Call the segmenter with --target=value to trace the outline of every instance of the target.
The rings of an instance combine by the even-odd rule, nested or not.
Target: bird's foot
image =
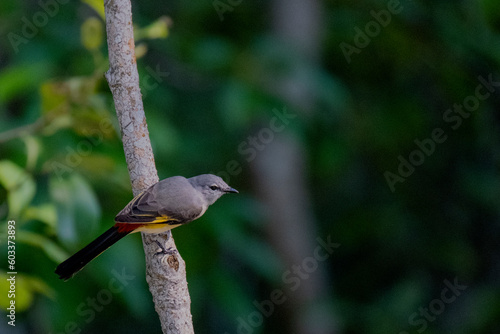
[[[155,253],[155,255],[161,255],[159,254],[168,255],[172,255],[177,253],[177,251],[175,248],[171,247],[170,246],[167,250],[159,241],[155,240],[156,244],[158,245],[161,250]]]

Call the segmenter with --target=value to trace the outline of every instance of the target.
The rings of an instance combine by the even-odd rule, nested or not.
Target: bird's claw
[[[155,240],[156,244],[158,245],[161,250],[155,253],[155,255],[161,255],[159,254],[168,255],[172,255],[177,253],[177,251],[175,248],[171,247],[170,246],[167,250],[159,241]]]

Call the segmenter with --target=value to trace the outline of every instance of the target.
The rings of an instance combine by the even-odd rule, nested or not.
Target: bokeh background
[[[207,1],[133,1],[138,63],[145,110],[160,179],[175,175],[219,174],[241,194],[224,197],[199,220],[172,232],[186,264],[196,333],[455,333],[497,333],[500,316],[500,133],[500,2],[493,0],[443,0],[323,1],[277,0],[265,1],[213,0]],[[0,333],[161,333],[160,326],[144,276],[144,259],[140,235],[129,236],[115,245],[68,282],[59,281],[53,271],[57,264],[111,226],[115,214],[133,197],[110,92],[103,74],[108,69],[103,10],[101,1],[7,0],[0,1],[0,241],[2,258],[0,262]],[[16,221],[16,327],[7,325],[7,220]]]

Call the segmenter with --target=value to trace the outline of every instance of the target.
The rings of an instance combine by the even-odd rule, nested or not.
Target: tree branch
[[[0,133],[0,144],[4,143],[15,138],[21,137],[25,135],[31,134],[42,129],[45,124],[44,116],[40,117],[33,123],[25,125],[12,129]]]
[[[133,190],[134,196],[145,190],[150,186],[159,181],[154,161],[139,85],[139,77],[136,63],[132,19],[131,5],[130,0],[105,0],[106,25],[110,67],[105,76],[111,89],[120,126],[125,155]],[[169,232],[161,234],[150,235],[142,234],[146,262],[146,278],[155,304],[155,308],[160,318],[163,333],[193,333],[192,319],[190,311],[190,298],[187,287],[185,263],[178,252],[168,256],[155,256],[158,250],[157,240],[167,248],[176,249],[174,241]]]

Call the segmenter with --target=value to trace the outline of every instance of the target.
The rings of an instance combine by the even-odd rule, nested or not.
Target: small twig
[[[30,134],[34,133],[40,130],[45,124],[45,120],[42,116],[33,123],[25,125],[12,129],[0,133],[0,144],[11,140],[17,138]]]

